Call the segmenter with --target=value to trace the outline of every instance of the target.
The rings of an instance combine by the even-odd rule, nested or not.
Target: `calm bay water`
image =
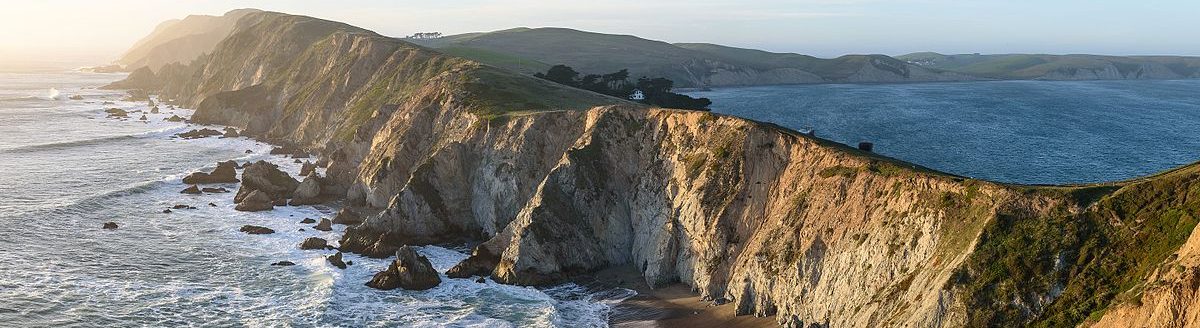
[[[1003,182],[1052,184],[1098,182],[1127,179],[1142,176],[1200,160],[1200,80],[1171,81],[1020,81],[869,85],[815,85],[726,88],[688,93],[714,100],[713,111],[773,123],[799,130],[814,129],[817,136],[855,146],[862,140],[875,143],[875,152],[950,173]]]
[[[148,115],[147,123],[139,122],[139,112],[126,121],[106,119],[103,109],[149,110],[146,103],[121,101],[123,93],[93,89],[123,77],[119,75],[72,73],[14,74],[0,72],[0,250],[0,327],[248,326],[253,327],[409,326],[422,327],[588,327],[605,326],[612,301],[630,296],[626,290],[595,292],[570,284],[538,289],[443,277],[443,284],[429,291],[379,291],[363,286],[375,272],[385,269],[389,261],[346,255],[355,264],[344,270],[333,268],[323,259],[333,251],[300,251],[297,246],[303,238],[314,236],[336,242],[345,226],[336,226],[333,232],[321,232],[298,222],[304,218],[330,217],[336,208],[318,206],[282,207],[270,212],[248,213],[233,211],[232,194],[182,195],[181,177],[197,170],[211,170],[217,161],[273,161],[295,176],[300,166],[290,159],[267,154],[272,146],[244,138],[180,140],[169,136],[198,127],[164,121],[173,111]],[[442,272],[467,256],[456,249],[428,246],[419,250]],[[271,227],[276,234],[252,236],[237,231],[244,224]],[[196,206],[196,210],[177,210],[167,215],[161,211],[177,204]],[[100,229],[109,220],[121,225],[116,231]],[[268,264],[286,260],[298,265],[278,268]],[[181,109],[173,113],[190,117],[190,111]],[[223,186],[236,191],[236,183]]]

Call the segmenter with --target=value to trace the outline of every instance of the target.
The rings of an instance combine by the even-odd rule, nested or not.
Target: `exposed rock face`
[[[193,173],[184,178],[183,181],[186,184],[206,184],[229,183],[234,183],[239,182],[236,176],[237,163],[233,161],[228,161],[224,162],[219,162],[216,168],[211,173],[199,172]]]
[[[280,170],[277,165],[264,161],[259,161],[245,167],[242,176],[242,184],[235,198],[235,202],[239,202],[253,191],[261,191],[267,195],[272,201],[290,198],[300,183],[286,173]]]
[[[264,192],[258,190],[254,190],[247,196],[240,200],[235,207],[235,210],[251,212],[272,210],[274,207],[274,202],[269,195]]]
[[[114,222],[108,222],[104,223],[102,228],[110,230],[119,228],[118,227],[118,224]]]
[[[362,222],[362,215],[349,208],[342,208],[334,217],[332,221],[333,224],[351,225],[356,225]]]
[[[320,177],[316,175],[308,175],[300,184],[295,191],[293,197],[290,202],[290,205],[294,206],[318,204],[322,202],[320,183]]]
[[[201,190],[206,193],[226,193],[231,192],[223,187],[219,187],[221,188],[202,188]]]
[[[273,266],[293,266],[296,264],[290,261],[280,261],[270,264]]]
[[[306,177],[315,173],[316,171],[316,167],[317,166],[310,162],[305,161],[307,162],[304,162],[300,169],[299,176]]]
[[[301,219],[300,223],[305,224],[309,224],[316,223],[317,221],[311,218],[306,218],[302,220]]]
[[[321,238],[313,237],[309,237],[304,240],[300,245],[300,249],[304,250],[325,249],[327,245],[327,241]]]
[[[171,117],[164,119],[165,121],[172,122],[183,122],[186,120],[185,119],[177,115],[172,115]]]
[[[413,246],[405,246],[398,249],[396,255],[397,259],[384,271],[377,273],[367,285],[373,288],[387,290],[399,288],[410,290],[424,290],[432,288],[440,284],[440,278],[427,258],[418,254]]]
[[[258,226],[249,225],[245,225],[241,227],[240,231],[249,234],[271,234],[275,232],[275,231],[269,228]]]
[[[471,255],[465,260],[457,264],[446,272],[447,276],[454,278],[467,278],[473,276],[490,276],[500,260],[500,257],[492,252],[489,247],[481,245],[474,248]]]
[[[195,185],[192,185],[187,188],[181,191],[181,193],[186,194],[201,194],[202,192],[200,188],[199,190],[199,187]]]
[[[230,127],[226,127],[224,130],[224,135],[223,133],[222,137],[229,138],[235,138],[239,136],[237,129]]]
[[[1147,269],[1161,265],[1191,235],[1200,196],[1200,167],[1193,166],[1150,178],[1104,185],[1063,187],[1010,186],[942,174],[766,124],[705,113],[643,108],[435,53],[345,25],[301,17],[255,13],[207,59],[163,87],[165,95],[197,107],[196,121],[237,126],[251,136],[284,139],[327,154],[330,163],[321,192],[346,195],[345,203],[379,212],[346,232],[340,243],[342,249],[374,257],[388,257],[402,246],[470,240],[485,241],[453,271],[456,276],[487,274],[503,284],[546,284],[612,266],[634,266],[652,287],[681,281],[708,299],[733,301],[739,314],[771,315],[787,326],[986,326],[990,324],[1072,326],[1113,303],[1116,295],[1143,280]],[[881,59],[842,78],[922,74],[909,67]],[[278,183],[252,182],[249,173],[243,175],[245,193]],[[282,200],[300,183],[294,184],[260,200]],[[329,230],[331,221],[323,219],[319,227]]]

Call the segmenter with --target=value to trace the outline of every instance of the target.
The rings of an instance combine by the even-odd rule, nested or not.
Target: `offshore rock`
[[[418,254],[413,246],[403,246],[396,253],[396,260],[392,262],[389,268],[376,274],[367,284],[369,287],[386,290],[401,288],[408,290],[424,290],[432,288],[440,284],[440,278],[427,258]]]
[[[338,252],[335,254],[327,257],[326,260],[332,265],[340,269],[347,269],[347,264],[343,260],[343,256],[342,252]]]
[[[316,237],[308,237],[300,244],[299,248],[303,250],[325,249],[327,245],[327,241],[324,239]]]
[[[200,129],[195,129],[185,132],[177,134],[178,137],[186,139],[197,139],[211,137],[216,136],[220,136],[223,134],[216,130],[205,128]]]
[[[200,194],[202,193],[201,189],[197,186],[196,185],[192,185],[187,188],[181,191],[181,193],[186,194]]]
[[[316,175],[308,175],[300,184],[295,191],[290,203],[293,206],[318,204],[322,202],[320,183],[320,177]]]
[[[271,234],[275,232],[275,231],[269,228],[258,226],[249,225],[245,225],[241,227],[240,231],[249,234]]]
[[[312,228],[321,231],[331,231],[332,229],[332,225],[330,220],[325,218],[322,218],[319,223],[315,226]]]

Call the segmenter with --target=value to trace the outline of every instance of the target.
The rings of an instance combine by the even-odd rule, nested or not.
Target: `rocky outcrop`
[[[303,250],[313,250],[324,249],[328,246],[327,241],[321,238],[313,237],[308,237],[300,244],[299,248]]]
[[[320,187],[320,177],[316,175],[309,175],[297,187],[289,204],[293,206],[307,205],[320,204],[323,200]]]
[[[234,210],[250,212],[265,211],[272,210],[274,207],[274,202],[268,194],[258,190],[254,190],[237,202]]]
[[[368,282],[367,286],[378,289],[387,290],[402,288],[408,290],[426,290],[437,286],[442,281],[427,258],[418,254],[415,248],[410,246],[403,246],[396,253],[396,258],[386,270],[379,272]]]
[[[118,224],[114,222],[107,222],[103,224],[102,228],[108,230],[118,229]]]
[[[191,185],[180,192],[180,193],[187,194],[202,194],[202,190],[199,187],[195,185]]]
[[[183,179],[183,183],[188,184],[207,184],[230,183],[235,183],[239,181],[236,176],[237,163],[233,161],[227,161],[225,162],[219,162],[216,167],[211,173],[199,172],[193,173],[187,176]]]
[[[105,114],[106,113],[108,118],[127,118],[129,113],[129,112],[126,111],[122,109],[116,108],[110,108],[105,110]]]
[[[277,165],[264,161],[259,161],[246,166],[242,174],[242,184],[235,197],[235,202],[240,202],[253,191],[260,191],[266,195],[271,201],[280,200],[285,200],[292,197],[293,193],[299,185],[298,181],[279,169]]]

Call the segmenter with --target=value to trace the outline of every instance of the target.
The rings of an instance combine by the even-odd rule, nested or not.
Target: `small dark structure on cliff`
[[[860,142],[858,145],[858,149],[868,152],[873,152],[873,143],[869,142]]]

